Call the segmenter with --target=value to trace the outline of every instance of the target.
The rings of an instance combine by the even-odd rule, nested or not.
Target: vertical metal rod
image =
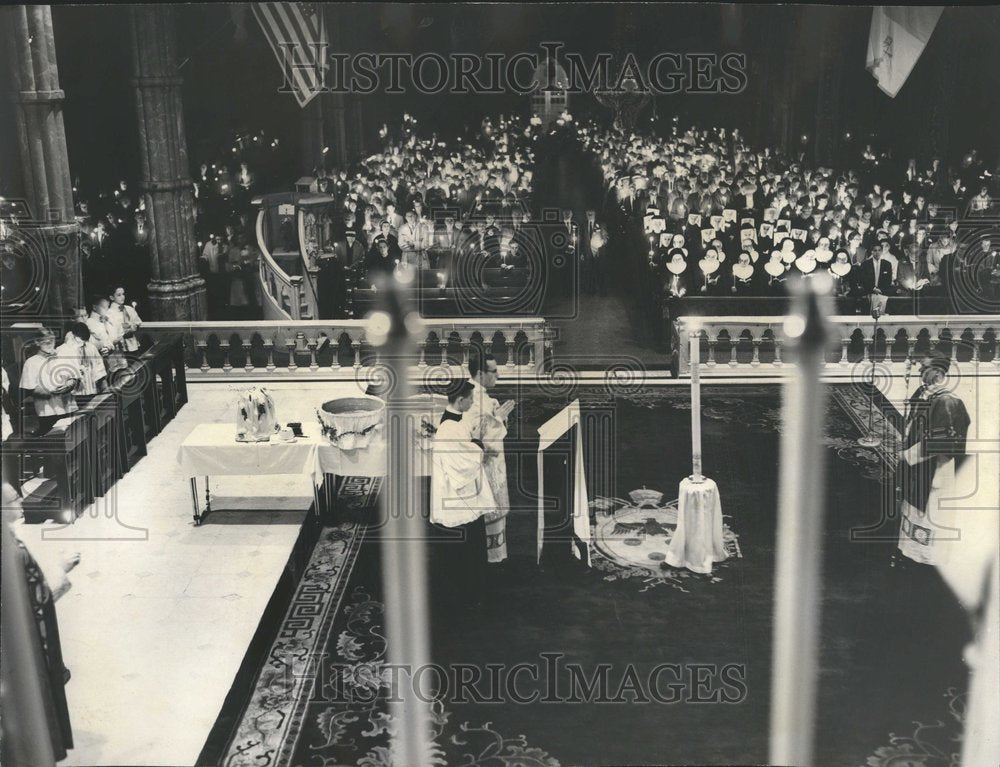
[[[821,438],[824,425],[826,391],[820,379],[827,339],[822,317],[830,313],[821,307],[817,287],[802,285],[797,300],[797,309],[786,321],[786,337],[795,340],[797,348],[797,369],[786,389],[783,420],[786,427],[782,438],[777,555],[769,763],[810,767],[813,760],[821,590],[822,555],[821,544],[824,523],[825,461]]]
[[[381,544],[383,579],[386,606],[387,654],[400,685],[390,704],[390,713],[399,726],[394,736],[393,762],[404,765],[426,765],[430,757],[430,694],[415,688],[415,681],[428,676],[418,672],[430,662],[430,628],[427,588],[427,560],[421,486],[416,478],[413,464],[414,428],[411,415],[405,411],[410,389],[407,373],[407,359],[416,347],[411,331],[418,318],[404,306],[405,297],[396,280],[390,276],[378,289],[382,306],[371,317],[372,326],[365,335],[385,351],[380,357],[388,369],[390,387],[386,397],[387,476],[380,499],[385,522]]]
[[[702,473],[701,407],[700,374],[700,327],[692,322],[689,326],[690,341],[691,389],[692,463],[692,481],[701,483],[704,479]]]

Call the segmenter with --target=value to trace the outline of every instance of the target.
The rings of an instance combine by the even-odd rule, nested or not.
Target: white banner
[[[891,97],[895,97],[905,82],[924,49],[943,11],[943,6],[877,6],[873,10],[866,63],[866,67],[876,79],[881,90]]]

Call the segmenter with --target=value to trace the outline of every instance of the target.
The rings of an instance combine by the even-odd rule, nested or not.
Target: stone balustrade
[[[826,355],[827,374],[835,374],[839,369],[847,373],[854,364],[874,361],[885,364],[901,363],[932,350],[944,352],[955,362],[969,362],[986,365],[1000,374],[1000,354],[997,347],[997,335],[1000,328],[1000,315],[938,315],[924,316],[882,315],[877,324],[871,318],[849,315],[827,317],[831,342]],[[680,376],[690,376],[690,339],[692,331],[701,334],[700,355],[702,376],[730,377],[773,376],[793,367],[786,347],[785,316],[747,316],[742,317],[684,317],[677,320],[674,327],[673,348],[678,355]]]
[[[189,383],[241,379],[254,381],[279,380],[366,380],[375,374],[380,362],[379,348],[371,343],[371,327],[367,320],[328,321],[167,322],[146,322],[139,332],[154,340],[167,333],[181,334],[184,340],[184,357]],[[412,352],[404,361],[415,373],[429,381],[441,382],[459,373],[459,366],[467,364],[472,347],[481,345],[496,356],[501,379],[535,376],[545,360],[547,337],[545,320],[540,318],[425,319]]]

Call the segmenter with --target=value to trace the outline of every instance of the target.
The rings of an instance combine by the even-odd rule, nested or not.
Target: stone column
[[[820,59],[816,92],[815,146],[814,160],[819,164],[829,166],[837,164],[840,160],[838,149],[841,138],[841,119],[842,111],[840,106],[843,63],[843,36],[841,32],[844,9],[831,6],[812,9],[816,14],[816,44]]]
[[[190,177],[181,96],[181,78],[178,73],[174,8],[166,4],[129,6],[133,71],[142,168],[141,190],[145,196],[147,215],[151,226],[149,302],[153,318],[160,321],[205,319],[207,311],[205,285],[197,270],[197,254],[194,231],[193,191]]]
[[[324,112],[324,101],[326,94],[321,93],[313,98],[311,102],[301,109],[302,141],[302,175],[313,175],[313,171],[324,163],[324,156],[322,151],[325,145]]]
[[[74,218],[71,177],[69,168],[62,110],[64,92],[60,89],[50,7],[46,5],[25,6],[6,6],[0,12],[0,33],[5,51],[9,81],[7,89],[12,102],[17,144],[18,190],[29,211],[29,220],[22,223],[18,252],[22,254],[23,266],[31,272],[19,295],[4,295],[4,311],[19,314],[46,315],[55,318],[72,317],[74,309],[81,301],[80,229]]]
[[[929,106],[929,118],[922,133],[923,138],[921,149],[922,158],[929,166],[929,159],[936,156],[942,158],[942,165],[947,164],[946,158],[950,145],[952,123],[959,65],[959,57],[963,55],[962,46],[955,29],[952,16],[945,11],[941,17],[927,47],[934,46],[935,65],[931,77],[931,88],[927,102]],[[924,56],[930,52],[925,50]],[[970,192],[974,195],[978,190]]]

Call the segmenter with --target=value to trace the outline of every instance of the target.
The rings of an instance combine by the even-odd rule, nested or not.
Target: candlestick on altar
[[[702,474],[701,408],[700,385],[700,326],[692,321],[689,325],[690,337],[691,396],[692,454],[692,471],[691,480],[696,483],[704,482],[705,478]]]
[[[822,553],[821,545],[824,527],[825,459],[822,438],[825,415],[825,389],[820,379],[827,342],[824,317],[832,313],[822,287],[812,280],[800,280],[793,286],[796,293],[793,313],[785,321],[785,335],[797,350],[797,364],[785,398],[783,417],[785,428],[782,438],[773,644],[772,695],[770,726],[770,763],[812,766],[816,700]]]
[[[710,574],[714,564],[727,558],[723,537],[723,525],[720,494],[716,482],[702,474],[700,371],[700,323],[689,319],[687,325],[690,343],[692,450],[692,474],[681,480],[678,492],[678,522],[665,555],[664,565],[675,568],[686,568],[698,573]]]
[[[390,703],[390,713],[397,725],[392,734],[392,750],[402,764],[424,764],[431,752],[431,712],[429,692],[418,680],[416,672],[430,662],[430,620],[426,566],[425,522],[418,510],[419,487],[410,458],[414,437],[414,423],[407,407],[410,389],[405,360],[413,346],[413,335],[420,322],[418,315],[408,304],[404,287],[415,275],[410,268],[398,278],[383,276],[378,281],[379,310],[369,315],[366,334],[373,346],[379,347],[388,370],[388,382],[385,433],[387,452],[387,476],[379,497],[384,523],[381,546],[382,554],[388,660],[395,668],[405,670],[398,682],[399,692]]]

